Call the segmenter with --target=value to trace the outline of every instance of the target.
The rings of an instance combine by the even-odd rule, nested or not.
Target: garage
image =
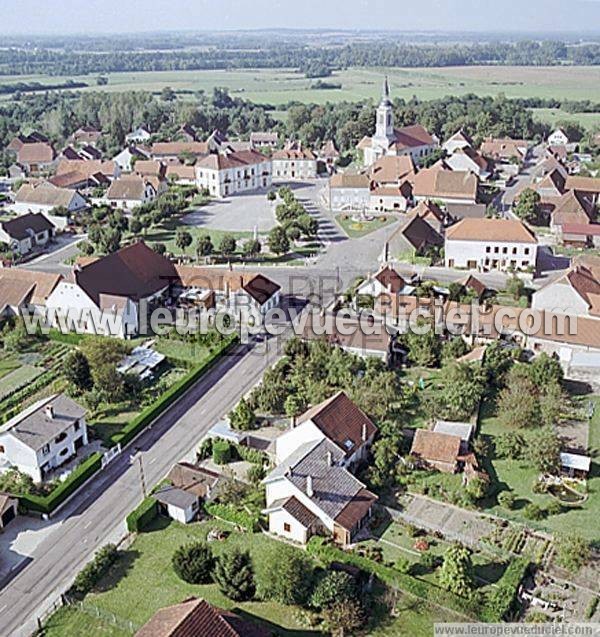
[[[0,494],[0,530],[2,530],[17,516],[18,508],[18,500],[8,494]]]

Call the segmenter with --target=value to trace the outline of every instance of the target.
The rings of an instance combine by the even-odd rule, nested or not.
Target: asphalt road
[[[3,581],[0,593],[1,634],[13,637],[29,636],[36,628],[36,618],[54,603],[58,594],[68,587],[76,573],[99,547],[124,535],[124,518],[142,499],[139,464],[131,464],[130,455],[133,451],[130,447],[78,493],[57,516],[54,530],[35,549],[32,556],[9,581]],[[265,369],[276,361],[280,354],[269,340],[266,352],[267,343],[258,343],[254,347],[241,345],[216,366],[197,384],[134,441],[132,446],[140,450],[147,485],[152,486],[164,477],[172,465],[189,453],[212,425],[225,414],[260,380]]]

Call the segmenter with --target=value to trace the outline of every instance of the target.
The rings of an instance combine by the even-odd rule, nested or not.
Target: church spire
[[[384,78],[382,96],[383,101],[384,100],[389,100],[389,89],[388,78],[387,74]]]

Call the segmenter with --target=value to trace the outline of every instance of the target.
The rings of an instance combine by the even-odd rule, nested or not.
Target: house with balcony
[[[59,467],[75,456],[79,450],[88,444],[88,436],[85,416],[86,410],[65,394],[57,394],[40,400],[32,405],[0,427],[0,469],[14,467],[30,476],[35,482],[40,483],[47,479],[53,470]]]
[[[272,160],[259,152],[251,150],[222,153],[213,153],[196,162],[196,185],[200,188],[206,188],[212,196],[222,198],[241,193],[270,188],[272,181]]]

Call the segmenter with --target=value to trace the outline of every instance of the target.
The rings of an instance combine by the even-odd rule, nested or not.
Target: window
[[[5,453],[5,447],[2,445],[0,445],[0,453]]]
[[[289,523],[284,523],[283,527],[284,531],[284,532],[289,533],[291,532],[291,527]]]
[[[491,248],[490,246],[486,246],[486,253],[490,253],[491,252]]]
[[[505,254],[507,254],[508,250],[508,248],[507,247],[503,247],[502,249],[502,253]]]
[[[42,447],[42,454],[44,455],[48,454],[50,449],[49,444],[47,444]]]
[[[74,426],[74,430],[78,432],[81,427],[81,423],[78,421],[77,421]]]
[[[497,254],[499,253],[499,247],[497,246],[495,247],[494,248],[494,253]]]
[[[517,253],[517,248],[515,247],[513,247],[512,252],[513,255],[516,255]]]
[[[524,254],[527,255],[529,255],[530,251],[530,249],[529,248],[525,248],[524,250]]]

